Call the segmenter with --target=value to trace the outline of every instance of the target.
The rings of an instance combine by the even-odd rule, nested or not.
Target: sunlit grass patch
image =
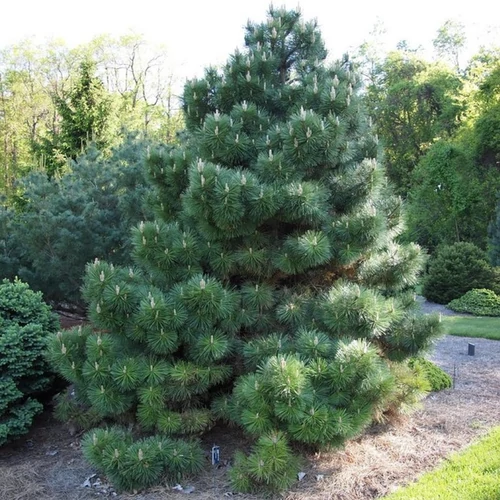
[[[500,427],[496,427],[485,437],[461,452],[453,454],[439,467],[433,471],[425,474],[415,483],[400,490],[384,498],[388,500],[494,500],[500,499]]]
[[[500,340],[500,318],[488,317],[462,316],[443,316],[442,321],[444,328],[446,334],[465,337],[484,338],[494,340]]]

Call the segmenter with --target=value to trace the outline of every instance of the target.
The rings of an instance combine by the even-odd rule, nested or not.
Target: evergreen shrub
[[[420,406],[420,402],[431,390],[430,384],[422,368],[411,363],[412,357],[407,362],[401,363],[390,363],[390,369],[395,381],[395,388],[380,400],[379,406],[375,408],[373,421],[376,423],[389,423],[399,421],[402,416],[407,416]]]
[[[44,303],[41,294],[33,292],[26,283],[16,280],[12,282],[4,279],[0,285],[0,446],[28,432],[35,415],[42,411],[43,405],[36,399],[50,387],[54,376],[45,360],[44,355],[48,335],[58,329],[58,319],[51,311],[48,305]]]
[[[460,297],[470,290],[476,288],[482,288],[495,289],[497,285],[497,276],[490,264],[485,253],[472,243],[461,242],[451,245],[440,247],[430,259],[428,272],[423,281],[422,293],[429,300],[441,304],[447,304],[451,301]]]
[[[422,357],[415,357],[410,359],[409,364],[413,369],[421,369],[423,372],[430,385],[430,390],[435,392],[452,387],[452,379],[448,373],[443,370],[433,362]]]
[[[129,490],[141,489],[156,484],[163,477],[171,480],[178,481],[186,475],[196,473],[201,471],[206,460],[204,452],[196,441],[186,441],[173,439],[158,435],[135,439],[125,429],[118,427],[96,429],[85,434],[82,440],[82,448],[84,456],[95,467],[103,471],[116,487],[121,490]]]
[[[10,278],[17,276],[29,284],[32,289],[42,291],[46,300],[55,303],[83,304],[80,290],[86,263],[96,258],[106,259],[116,264],[125,264],[130,261],[130,227],[149,216],[146,201],[149,188],[145,183],[143,163],[146,155],[147,142],[130,136],[107,156],[93,147],[88,148],[86,152],[73,162],[69,171],[57,177],[49,178],[43,173],[35,172],[19,181],[19,188],[23,195],[23,202],[20,211],[0,210],[0,274]]]
[[[479,316],[500,316],[500,297],[491,290],[485,289],[473,289],[464,294],[462,297],[452,300],[448,305],[449,308],[456,312],[467,313]]]
[[[424,259],[418,245],[399,243],[404,226],[402,201],[394,194],[377,159],[379,144],[358,92],[361,81],[348,57],[329,65],[325,62],[326,52],[316,22],[303,23],[299,12],[271,8],[267,23],[247,25],[244,50],[236,52],[221,70],[208,69],[203,77],[186,83],[183,99],[186,126],[181,145],[151,149],[146,163],[155,192],[156,221],[142,222],[132,232],[134,266],[124,267],[97,260],[87,266],[83,290],[93,328],[67,331],[50,339],[50,358],[62,375],[71,383],[76,403],[90,408],[107,421],[132,423],[140,440],[149,435],[186,442],[221,422],[239,425],[256,444],[248,456],[238,453],[231,476],[235,490],[282,490],[290,485],[298,473],[297,451],[338,446],[365,430],[387,406],[404,408],[419,399],[420,383],[405,361],[429,347],[440,331],[438,317],[419,315],[411,288],[415,285]],[[128,471],[125,489],[144,487],[160,476],[143,474],[137,446],[146,457],[145,444],[123,440],[116,454],[122,458],[128,445],[136,455],[122,470]],[[96,466],[109,472],[114,453],[101,456],[98,447]],[[151,445],[151,457],[158,454],[156,445]]]

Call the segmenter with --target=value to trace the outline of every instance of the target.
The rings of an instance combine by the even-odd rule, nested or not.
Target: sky
[[[27,37],[33,37],[41,42],[49,38],[63,39],[68,45],[73,46],[90,41],[94,37],[101,34],[122,35],[129,33],[141,34],[148,42],[165,45],[176,74],[190,76],[201,75],[204,67],[223,63],[235,48],[242,45],[244,24],[249,20],[264,21],[271,0],[140,0],[132,2],[128,0],[87,0],[83,2],[73,2],[66,0],[10,0],[1,8],[0,48],[16,43]],[[339,57],[369,39],[375,25],[381,22],[386,31],[384,40],[388,49],[395,48],[397,41],[408,40],[410,47],[422,46],[430,50],[438,29],[448,19],[464,23],[468,37],[469,53],[474,53],[480,45],[500,44],[500,4],[490,0],[415,0],[411,2],[399,0],[280,0],[273,5],[294,8],[299,6],[306,20],[314,18],[318,20],[328,50],[332,57]]]

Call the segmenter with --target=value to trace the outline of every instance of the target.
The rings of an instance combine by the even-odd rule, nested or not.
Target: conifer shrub
[[[120,490],[132,490],[141,489],[158,483],[161,478],[178,481],[187,475],[200,472],[206,460],[204,452],[196,441],[177,440],[157,435],[135,439],[125,429],[118,427],[95,429],[86,433],[82,440],[82,447],[83,453],[88,462],[98,469],[104,471],[109,480]]]
[[[0,446],[28,432],[34,417],[43,410],[43,404],[36,399],[49,389],[54,377],[44,357],[44,352],[48,335],[58,329],[58,319],[44,302],[40,293],[33,292],[27,284],[16,279],[14,282],[3,280],[0,286]]]
[[[477,288],[495,289],[497,281],[496,274],[490,265],[485,252],[473,244],[465,242],[461,242],[451,245],[440,247],[430,259],[428,273],[424,280],[422,293],[429,300],[441,304],[447,304],[451,301],[460,297],[470,290]]]
[[[431,390],[430,384],[422,368],[411,363],[412,358],[407,362],[402,362],[390,363],[389,367],[394,380],[394,389],[389,392],[381,399],[379,403],[374,409],[373,422],[387,424],[399,421],[421,406],[421,402],[428,394]]]
[[[22,210],[0,210],[0,273],[7,277],[18,276],[34,290],[42,291],[46,300],[55,303],[84,305],[80,291],[86,263],[97,257],[109,260],[116,264],[130,263],[130,226],[149,216],[145,202],[149,189],[144,178],[143,162],[148,142],[130,137],[121,145],[114,148],[108,156],[92,147],[71,164],[68,172],[56,177],[48,178],[44,172],[34,172],[19,181],[19,189],[22,193]]]
[[[288,489],[296,480],[300,462],[293,454],[283,432],[272,431],[259,437],[249,456],[241,452],[236,452],[233,466],[230,471],[230,480],[235,490],[243,492],[259,491],[264,484],[269,490],[278,492]]]
[[[249,456],[238,453],[231,476],[235,489],[279,491],[290,486],[298,471],[297,451],[339,446],[365,429],[388,406],[397,409],[418,400],[419,383],[406,360],[428,348],[440,331],[438,317],[419,315],[411,288],[416,282],[424,259],[418,246],[398,242],[404,227],[401,199],[394,195],[378,160],[378,141],[358,94],[360,79],[348,57],[327,66],[326,53],[316,22],[303,23],[299,12],[271,8],[267,22],[246,27],[244,50],[236,52],[221,70],[208,69],[203,78],[187,82],[183,99],[186,127],[180,146],[151,149],[146,163],[155,192],[156,221],[142,222],[132,232],[134,266],[114,266],[100,259],[88,264],[82,287],[93,328],[68,330],[50,339],[50,358],[62,375],[71,383],[75,402],[96,412],[104,420],[129,424],[139,440],[155,436],[187,443],[219,422],[239,425],[256,442]],[[129,471],[123,481],[113,473],[111,455],[94,448],[91,436],[85,446],[89,459],[126,489],[146,486],[159,478],[156,472],[144,476],[138,450],[146,457],[145,443],[119,438],[118,458],[126,455],[125,447],[132,446],[134,459],[117,469]],[[157,457],[157,445],[151,445],[151,454]]]
[[[452,377],[433,362],[422,357],[414,357],[409,360],[409,364],[412,368],[421,370],[428,381],[430,385],[430,390],[435,392],[452,387]]]
[[[469,291],[459,298],[452,300],[448,305],[449,308],[456,312],[467,313],[479,316],[500,316],[500,297],[491,290],[485,289],[474,289]]]

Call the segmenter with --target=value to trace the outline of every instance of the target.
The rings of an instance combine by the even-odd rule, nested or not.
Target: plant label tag
[[[220,447],[215,445],[214,445],[211,450],[212,465],[217,465],[220,461]]]

